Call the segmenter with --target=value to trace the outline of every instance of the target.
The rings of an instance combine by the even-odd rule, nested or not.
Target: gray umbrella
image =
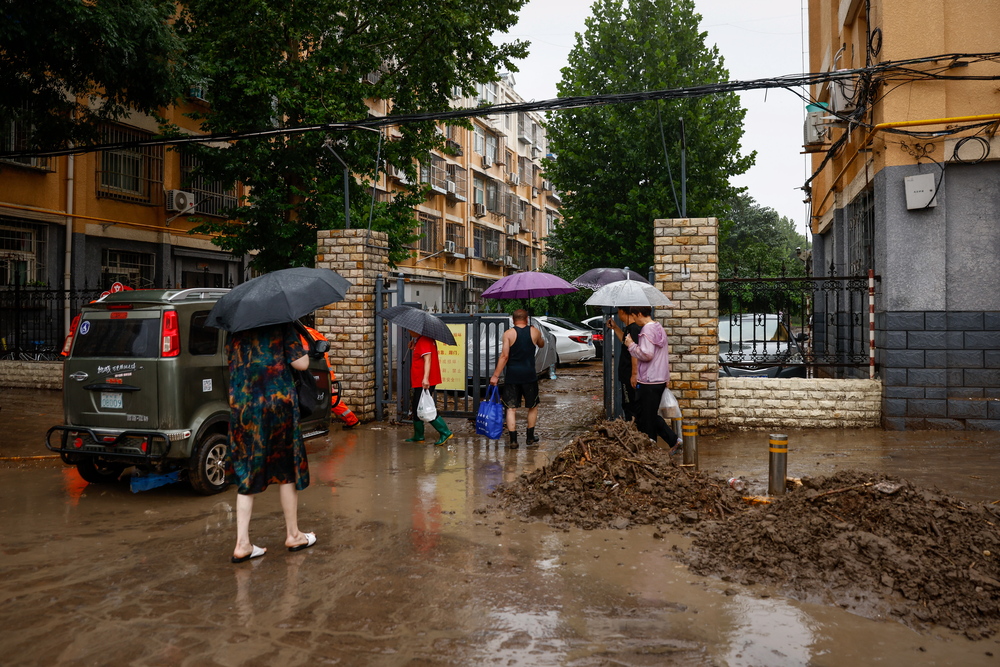
[[[572,284],[579,287],[597,290],[607,284],[614,282],[625,280],[629,280],[648,283],[647,279],[634,271],[627,268],[623,269],[617,268],[597,268],[589,270],[582,274],[572,281]]]
[[[205,324],[233,332],[269,325],[290,322],[310,313],[315,309],[344,299],[351,283],[331,269],[298,267],[270,272],[239,285],[220,298],[209,314]]]
[[[444,322],[436,316],[420,309],[404,305],[398,305],[384,309],[377,314],[395,325],[449,345],[457,345],[453,334]]]

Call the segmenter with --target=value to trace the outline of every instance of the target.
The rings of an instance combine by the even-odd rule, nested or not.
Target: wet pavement
[[[545,463],[599,412],[599,367],[581,365],[561,370],[559,380],[544,382],[539,447],[512,450],[474,435],[470,424],[451,421],[459,434],[444,448],[403,443],[409,427],[374,424],[308,442],[313,485],[300,494],[300,524],[320,537],[315,548],[292,554],[283,549],[283,524],[276,490],[258,496],[251,531],[255,543],[270,549],[265,557],[236,566],[229,563],[235,533],[234,492],[201,498],[179,484],[132,495],[126,484],[88,485],[58,460],[23,458],[47,455],[40,436],[62,416],[58,392],[12,390],[0,392],[0,516],[4,530],[0,534],[0,662],[6,665],[317,665],[997,665],[998,638],[974,642],[942,629],[922,635],[895,622],[865,619],[838,608],[788,600],[761,586],[744,586],[694,575],[671,556],[689,543],[683,535],[654,540],[652,526],[626,530],[559,530],[493,513],[487,493],[499,483]],[[999,499],[1000,445],[997,435],[966,432],[885,433],[874,431],[789,431],[788,476],[819,475],[844,467],[886,472],[972,500]],[[753,432],[699,437],[700,465],[706,471],[746,476],[755,491],[767,490],[767,432]]]

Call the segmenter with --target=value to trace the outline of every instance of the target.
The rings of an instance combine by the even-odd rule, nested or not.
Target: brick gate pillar
[[[378,274],[388,274],[388,238],[386,233],[361,229],[320,230],[317,234],[317,246],[316,267],[332,269],[352,283],[346,299],[316,311],[316,328],[327,337],[331,344],[329,359],[340,382],[343,400],[363,422],[375,419],[375,285]]]
[[[669,309],[657,309],[657,318],[665,328],[670,346],[671,372],[670,387],[678,399],[685,419],[696,421],[701,432],[714,431],[718,421],[718,256],[717,233],[718,223],[716,218],[694,219],[659,219],[654,224],[654,247],[656,286],[670,297],[675,305]]]

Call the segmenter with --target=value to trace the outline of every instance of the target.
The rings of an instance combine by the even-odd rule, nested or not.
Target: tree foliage
[[[796,230],[794,221],[777,213],[773,208],[759,206],[748,194],[740,193],[732,198],[727,206],[728,212],[720,218],[718,239],[719,247],[719,273],[721,278],[766,276],[771,277],[785,276],[801,277],[806,275],[803,262],[797,257],[796,249],[809,249],[809,241]]]
[[[653,221],[659,218],[681,217],[680,119],[684,120],[687,155],[687,216],[696,217],[716,215],[735,190],[729,185],[729,177],[747,171],[754,157],[739,155],[744,113],[735,94],[722,94],[692,99],[601,106],[558,112],[549,120],[548,134],[555,157],[546,163],[547,175],[564,195],[563,220],[548,241],[561,273],[578,275],[589,268],[629,266],[643,273],[653,260]],[[595,0],[585,33],[578,36],[558,88],[561,96],[608,94],[676,88],[727,81],[728,73],[716,48],[708,48],[691,0]]]
[[[286,126],[340,122],[365,118],[369,114],[366,98],[392,100],[392,113],[402,114],[447,109],[455,90],[471,94],[475,83],[495,79],[501,69],[515,69],[511,60],[526,55],[526,45],[520,42],[494,46],[490,36],[513,25],[525,0],[440,0],[434,3],[403,0],[245,0],[239,3],[221,3],[216,0],[188,0],[183,21],[192,60],[207,84],[210,107],[198,116],[207,132],[243,132]],[[417,185],[388,202],[373,202],[371,183],[390,164],[413,171],[413,161],[443,143],[432,122],[398,127],[399,136],[389,142],[372,132],[356,131],[335,136],[308,133],[273,138],[240,140],[221,150],[201,149],[202,175],[225,182],[240,182],[250,187],[250,205],[234,209],[235,222],[204,222],[198,230],[221,233],[219,244],[235,253],[259,252],[255,263],[262,271],[312,263],[317,230],[344,227],[343,168],[330,148],[350,167],[351,227],[370,226],[389,232],[391,261],[398,261],[408,254],[407,244],[414,239],[414,205],[424,200]]]
[[[177,10],[173,0],[101,0],[95,3],[76,0],[15,1],[0,4],[0,123],[0,127],[9,128],[12,121],[23,121],[30,134],[13,147],[19,149],[58,148],[70,141],[80,144],[96,141],[99,122],[124,118],[130,108],[151,113],[171,103],[182,90],[183,44],[169,23]]]

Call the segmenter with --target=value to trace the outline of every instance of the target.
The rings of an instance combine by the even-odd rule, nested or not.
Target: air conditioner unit
[[[517,235],[519,232],[519,225],[513,224],[509,224],[506,226],[507,234],[510,235]]]
[[[508,182],[513,185],[517,186],[520,185],[520,181],[519,174],[512,172],[508,172]]]
[[[830,109],[836,114],[848,113],[856,109],[857,87],[857,77],[852,77],[848,79],[829,81],[830,93]]]
[[[378,70],[367,73],[364,78],[365,83],[366,82],[373,85],[378,83],[382,77],[382,72]]]
[[[543,180],[542,183],[542,190],[548,191],[552,191],[551,182],[548,180]]]
[[[489,157],[484,155],[483,157],[482,155],[482,165],[484,168],[488,168],[492,167],[493,163],[493,162]]]
[[[194,194],[192,193],[180,190],[168,190],[166,193],[166,210],[171,211],[183,212],[194,209],[195,205]]]
[[[450,180],[446,180],[445,183],[446,188],[445,188],[448,193],[452,194],[456,193],[456,183]]]
[[[444,251],[447,252],[452,253],[456,252],[456,242],[449,240],[444,241]]]
[[[467,247],[466,250],[466,256],[470,258],[477,258],[478,256],[475,250],[475,247]]]
[[[809,146],[823,143],[827,130],[823,123],[823,118],[826,113],[825,111],[816,111],[807,113],[804,125],[804,145]]]
[[[541,151],[542,152],[540,148],[536,146],[532,146],[531,150],[532,152],[532,158],[537,158],[541,155]]]
[[[486,214],[486,207],[484,203],[474,203],[474,213],[475,217],[484,217]]]
[[[539,194],[539,192],[538,188],[533,186],[531,189],[531,197],[533,198],[537,198]]]
[[[405,170],[401,167],[393,166],[391,169],[391,175],[398,180],[401,184],[409,184],[410,182]]]
[[[531,237],[533,241],[537,241],[538,237],[538,232],[534,230],[532,230],[531,233]]]

